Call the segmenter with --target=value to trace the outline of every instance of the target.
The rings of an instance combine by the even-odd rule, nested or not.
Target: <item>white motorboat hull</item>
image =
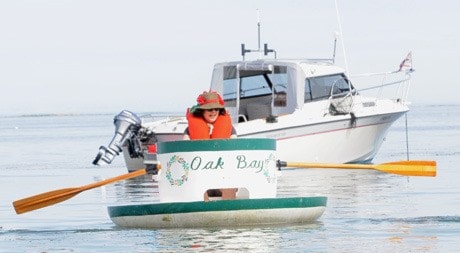
[[[312,125],[306,125],[267,133],[264,137],[269,138],[278,135],[277,142],[278,151],[277,155],[281,160],[292,161],[325,162],[337,163],[368,162],[374,158],[383,142],[387,132],[391,125],[404,113],[395,113],[386,115],[379,115],[358,119],[358,124],[354,126],[350,126],[350,120],[342,120]],[[257,134],[250,137],[262,137]]]
[[[292,116],[279,117],[278,123],[267,123],[263,120],[257,120],[244,123],[240,123],[236,126],[239,138],[272,138],[277,140],[277,157],[282,160],[291,161],[325,162],[334,163],[350,163],[369,162],[374,158],[382,144],[387,133],[392,124],[406,112],[403,107],[402,110],[384,114],[378,114],[361,117],[356,117],[354,124],[351,120],[349,115],[343,116],[328,117],[322,121],[316,120],[297,125],[293,123]],[[150,162],[154,163],[157,161],[141,158],[131,158],[128,152],[123,152],[128,171],[132,171],[143,168]],[[177,132],[163,133],[160,132],[157,136],[159,142],[166,141],[181,140],[184,133],[179,130]],[[253,129],[258,129],[257,133]]]

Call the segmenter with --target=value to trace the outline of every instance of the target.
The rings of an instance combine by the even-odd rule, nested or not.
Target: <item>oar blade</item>
[[[64,188],[66,189],[61,189],[47,192],[25,198],[18,200],[13,202],[13,205],[17,214],[20,214],[38,209],[59,203],[66,200],[71,198],[81,192],[80,188]]]
[[[142,169],[136,171],[103,180],[79,187],[61,189],[47,192],[36,195],[18,200],[13,202],[13,205],[15,209],[17,214],[28,212],[48,206],[53,205],[71,198],[80,193],[81,192],[115,182],[132,178],[147,174],[147,169]],[[161,168],[159,164],[149,170],[156,170]]]
[[[436,177],[436,161],[420,160],[410,160],[408,161],[400,161],[381,164],[376,166],[376,169],[389,173],[408,176],[419,176]]]

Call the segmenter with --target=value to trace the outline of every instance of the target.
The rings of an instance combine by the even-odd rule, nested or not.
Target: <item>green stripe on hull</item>
[[[193,202],[161,203],[137,205],[117,206],[108,207],[109,217],[139,216],[149,215],[170,214],[201,212],[235,211],[242,210],[275,209],[317,207],[326,206],[327,201],[327,197],[296,197],[294,198],[277,198],[255,199],[249,199],[227,200],[203,202],[204,201]]]
[[[240,138],[238,139],[230,139],[208,140],[181,141],[165,142],[161,142],[157,144],[157,151],[159,154],[179,152],[187,152],[210,151],[249,150],[276,150],[276,140],[272,139],[260,138],[254,138],[248,139]]]

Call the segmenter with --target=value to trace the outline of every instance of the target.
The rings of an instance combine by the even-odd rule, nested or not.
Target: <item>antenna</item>
[[[335,63],[336,49],[337,41],[339,34],[337,31],[334,34],[334,39],[333,54],[332,62],[333,64]]]
[[[241,53],[243,57],[243,60],[245,60],[245,54],[251,52],[251,50],[249,49],[245,49],[245,45],[243,42],[241,45]]]
[[[261,37],[260,35],[261,25],[260,18],[260,14],[259,9],[256,9],[257,13],[257,18],[258,34],[258,52],[260,52],[260,40],[261,42],[260,38]]]
[[[254,52],[258,52],[259,54],[259,59],[262,58],[261,41],[261,27],[260,14],[259,9],[256,9],[257,13],[257,17],[258,35],[258,49],[256,50],[246,49],[246,48],[244,43],[241,44],[241,52],[243,59],[244,61],[245,59],[245,54],[247,53]],[[277,57],[276,52],[274,49],[270,49],[268,48],[268,44],[265,43],[264,46],[264,51],[263,51],[265,56],[269,54],[267,53],[274,53],[275,55],[275,60]]]
[[[342,47],[344,59],[345,67],[346,74],[349,75],[349,71],[346,54],[342,29],[340,18],[338,5],[337,0],[335,0],[336,13],[339,27],[340,38],[342,43]]]
[[[270,49],[269,50],[268,45],[266,42],[264,45],[264,54],[265,56],[269,54],[267,53],[274,53],[275,57],[276,60],[277,58],[277,54],[276,50],[272,49]]]

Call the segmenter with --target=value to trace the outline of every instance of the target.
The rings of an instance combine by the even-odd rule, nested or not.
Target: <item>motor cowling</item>
[[[118,154],[122,151],[122,147],[126,141],[130,139],[130,137],[138,132],[141,127],[141,119],[135,114],[126,110],[124,110],[114,117],[115,134],[110,143],[107,147],[101,146],[97,155],[93,162],[94,165],[100,165],[101,161],[109,165]]]

